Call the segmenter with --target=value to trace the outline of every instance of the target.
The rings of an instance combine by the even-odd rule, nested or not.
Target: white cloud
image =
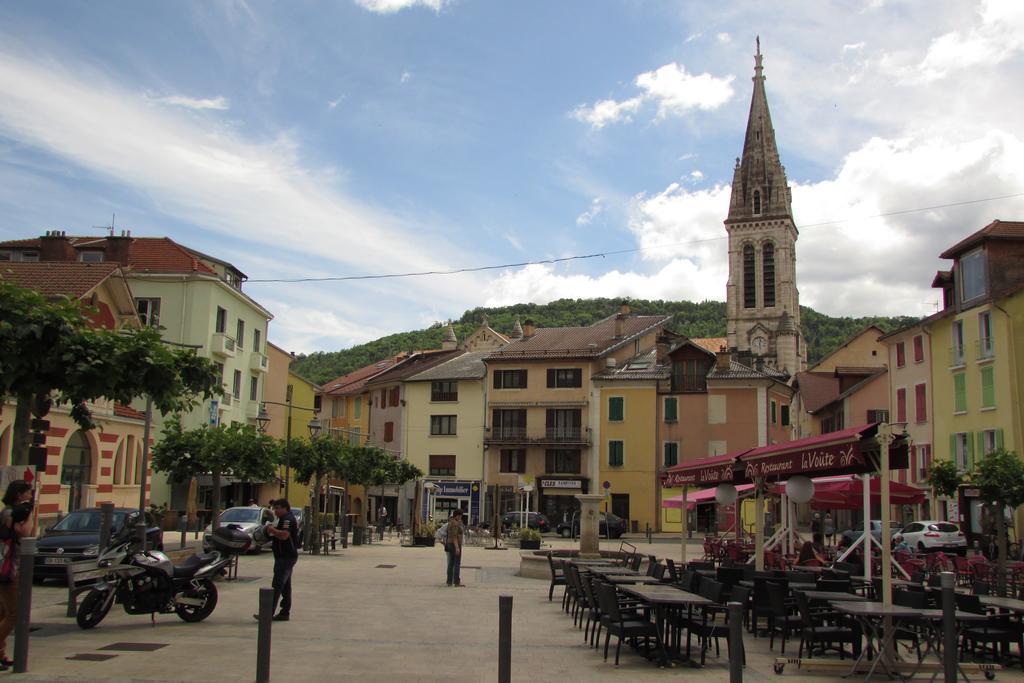
[[[411,80],[412,76],[411,72],[407,71],[403,71],[400,77],[400,83],[406,83]]]
[[[731,43],[732,39],[731,35],[727,32],[720,32],[716,34],[716,38],[719,43],[726,44]]]
[[[503,236],[506,241],[518,251],[523,252],[524,248],[520,240],[514,233],[510,232],[506,232]]]
[[[622,121],[628,122],[632,121],[631,115],[637,111],[642,101],[640,97],[636,97],[620,102],[610,99],[600,101],[591,106],[580,105],[570,114],[576,119],[582,122],[588,123],[595,129],[599,129],[610,123]]]
[[[408,8],[419,6],[425,7],[439,13],[443,6],[449,2],[449,0],[355,0],[356,4],[372,12],[383,14],[392,14]]]
[[[229,102],[227,98],[220,96],[213,98],[195,98],[177,95],[172,95],[162,97],[152,98],[154,101],[162,103],[194,110],[225,110],[229,109]]]
[[[328,101],[328,109],[332,110],[336,109],[339,104],[345,99],[345,95],[341,95],[333,100]]]
[[[576,219],[576,225],[586,225],[592,222],[594,218],[603,212],[605,208],[601,197],[595,197],[592,201],[588,210],[580,214]]]
[[[654,70],[636,76],[635,85],[642,91],[641,95],[620,101],[609,99],[599,101],[591,106],[581,105],[571,112],[572,116],[582,122],[589,123],[593,129],[599,129],[612,122],[632,122],[632,115],[636,113],[644,102],[654,102],[657,106],[657,119],[664,119],[670,116],[683,116],[694,109],[706,111],[716,109],[730,100],[734,93],[732,86],[733,76],[719,78],[707,73],[696,75],[688,73],[683,65],[671,63]]]
[[[919,67],[920,77],[926,82],[942,79],[954,70],[972,69],[979,66],[991,66],[1009,59],[1017,52],[1024,50],[1024,4],[1017,0],[986,0],[981,3],[976,24],[968,29],[948,32],[933,40]]]
[[[703,180],[705,176],[704,173],[699,170],[695,170],[690,173],[690,179],[696,182],[697,181]]]

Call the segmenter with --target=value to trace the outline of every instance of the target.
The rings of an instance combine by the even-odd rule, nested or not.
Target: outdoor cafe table
[[[592,566],[584,568],[589,572],[598,576],[606,578],[610,576],[641,576],[640,572],[625,567],[609,566]]]
[[[808,582],[788,582],[787,584],[789,592],[796,591],[812,591],[816,589],[817,584]],[[756,583],[752,580],[740,580],[737,585],[748,588],[753,588]],[[767,578],[766,582],[786,582],[785,579],[779,578],[780,579]]]
[[[982,605],[988,607],[993,607],[1013,612],[1019,614],[1024,614],[1024,600],[1019,600],[1011,598],[992,596],[979,596],[979,600]]]
[[[867,598],[856,594],[833,591],[826,591],[806,590],[801,592],[806,596],[809,601],[840,602],[866,602]]]
[[[654,577],[649,576],[627,575],[610,574],[604,577],[605,582],[617,585],[645,584],[654,585],[663,585],[662,581]]]
[[[673,587],[664,585],[625,585],[617,588],[623,593],[632,596],[653,607],[655,611],[655,622],[666,650],[672,659],[683,661],[688,659],[679,652],[678,644],[674,645],[668,641],[665,626],[665,613],[668,607],[687,607],[692,612],[693,606],[714,605],[714,602],[702,596]]]

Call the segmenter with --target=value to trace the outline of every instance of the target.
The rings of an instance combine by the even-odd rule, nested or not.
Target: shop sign
[[[666,472],[663,478],[663,486],[670,488],[688,485],[709,485],[733,481],[733,464],[727,463],[688,469],[684,471],[674,471]]]
[[[823,474],[847,469],[864,464],[864,459],[856,443],[849,442],[823,446],[815,446],[799,451],[771,456],[745,462],[745,477],[751,480],[768,477],[772,478],[802,473],[813,474]]]
[[[470,497],[471,493],[471,483],[467,482],[449,482],[442,481],[438,482],[434,482],[437,487],[433,495],[441,497]]]
[[[583,483],[579,480],[555,479],[540,479],[540,486],[544,488],[581,489]]]

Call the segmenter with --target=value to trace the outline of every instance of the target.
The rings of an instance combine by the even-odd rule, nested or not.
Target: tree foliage
[[[281,459],[280,443],[271,437],[260,433],[252,425],[238,425],[202,426],[185,431],[179,420],[169,420],[165,425],[160,439],[152,451],[153,469],[165,473],[174,483],[185,483],[195,476],[210,474],[213,480],[213,517],[215,525],[220,505],[220,483],[223,476],[249,481],[266,481],[276,477],[276,468]]]
[[[970,475],[970,486],[977,488],[989,515],[995,524],[998,552],[998,570],[999,594],[1005,594],[1007,551],[1007,529],[1004,511],[1009,508],[1014,510],[1024,503],[1024,465],[1016,453],[1000,448],[982,457]]]
[[[40,418],[48,411],[51,397],[69,404],[72,418],[83,430],[95,427],[87,402],[105,399],[127,404],[144,394],[152,399],[155,407],[164,414],[188,409],[199,397],[208,398],[223,391],[215,365],[190,349],[169,347],[161,342],[159,330],[151,328],[121,331],[94,328],[88,317],[89,309],[65,297],[52,300],[37,292],[0,282],[0,393],[16,396],[18,403],[14,445],[16,457],[21,458],[27,444],[29,407]]]
[[[928,483],[937,495],[948,498],[955,497],[964,478],[956,464],[951,460],[941,460],[933,463],[928,476]]]
[[[477,307],[467,311],[452,324],[459,339],[464,339],[478,328],[485,315],[493,329],[509,335],[517,318],[521,321],[532,319],[539,327],[576,326],[588,325],[617,312],[621,303],[619,299],[598,298],[594,299],[563,299],[544,304],[521,304],[493,308]],[[429,328],[394,334],[344,350],[333,352],[318,352],[298,357],[291,367],[294,371],[318,383],[322,383],[356,369],[394,355],[399,352],[438,347],[445,335],[445,325],[437,323]],[[701,302],[650,300],[631,300],[633,313],[648,315],[672,315],[668,328],[691,337],[725,337],[726,314],[724,302],[707,301]],[[802,306],[801,321],[811,363],[817,361],[868,324],[877,324],[888,331],[915,321],[911,317],[830,317]]]

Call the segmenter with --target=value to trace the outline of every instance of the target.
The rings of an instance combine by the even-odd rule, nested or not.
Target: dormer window
[[[104,261],[104,252],[99,250],[86,250],[84,251],[80,251],[78,255],[78,261],[83,262],[92,263]]]
[[[761,214],[761,194],[759,190],[755,190],[753,194],[753,212],[756,216]]]
[[[963,256],[959,260],[957,269],[959,275],[961,302],[967,302],[985,295],[987,290],[984,253],[982,249],[978,249]]]

